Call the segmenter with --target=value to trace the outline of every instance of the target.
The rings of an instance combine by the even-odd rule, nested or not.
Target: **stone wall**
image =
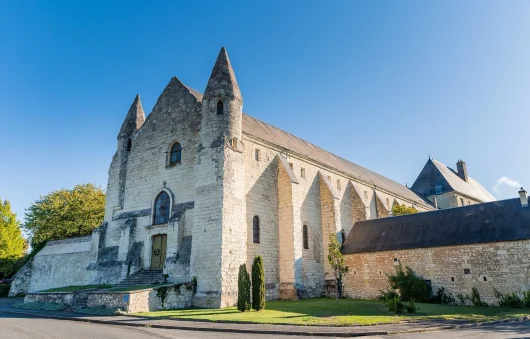
[[[394,274],[396,265],[400,264],[404,267],[409,266],[420,275],[431,282],[434,294],[439,287],[443,287],[455,296],[459,293],[467,294],[471,292],[472,287],[476,287],[484,300],[490,303],[495,303],[493,288],[503,293],[513,292],[518,293],[530,289],[530,259],[528,255],[530,248],[530,240],[519,241],[477,244],[404,250],[345,254],[345,260],[350,270],[345,279],[345,293],[349,298],[376,299],[380,292],[388,288],[387,274]]]
[[[87,285],[92,283],[95,276],[94,271],[89,270],[90,265],[96,261],[96,254],[92,249],[92,240],[90,236],[54,241],[49,241],[45,247],[34,257],[33,262],[30,283],[28,289],[29,292],[33,292],[53,288],[74,285]]]
[[[75,292],[55,292],[53,293],[31,293],[27,294],[24,298],[24,303],[36,302],[43,303],[50,303],[63,304],[69,306],[73,305],[75,302]]]
[[[31,280],[33,265],[33,257],[19,270],[13,278],[8,297],[14,297],[21,294],[27,294]]]
[[[159,288],[124,292],[114,292],[110,291],[100,292],[93,292],[88,294],[87,307],[93,307],[104,306],[108,308],[112,308],[119,309],[125,312],[131,313],[144,312],[149,312],[162,310],[187,308],[192,306],[193,292],[193,286],[190,284],[180,284],[176,285],[169,285],[158,287]]]

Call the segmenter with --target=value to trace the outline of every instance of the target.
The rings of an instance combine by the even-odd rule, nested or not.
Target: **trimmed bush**
[[[383,301],[396,298],[396,297],[399,298],[399,294],[396,292],[392,290],[388,290],[386,291],[381,291],[379,296],[378,299]]]
[[[246,268],[246,264],[242,264],[239,269],[238,282],[238,295],[237,306],[239,311],[243,312],[250,309],[251,304],[250,301],[250,278]]]
[[[411,300],[409,301],[404,303],[404,307],[407,311],[409,313],[416,313],[419,309],[415,304],[413,300]]]
[[[265,308],[265,281],[263,263],[261,256],[256,256],[253,263],[252,268],[252,308],[258,311]]]
[[[409,267],[407,266],[404,271],[401,265],[396,266],[396,274],[387,276],[392,290],[398,290],[402,301],[409,301],[414,300],[420,302],[429,302],[431,295],[431,290],[429,285]]]
[[[403,313],[403,311],[405,307],[403,303],[400,299],[399,297],[393,297],[395,298],[388,299],[384,301],[384,302],[387,307],[389,311],[396,313]]]
[[[0,297],[7,297],[10,289],[10,285],[6,284],[0,284]]]

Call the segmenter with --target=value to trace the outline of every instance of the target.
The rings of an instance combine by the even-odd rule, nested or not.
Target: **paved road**
[[[44,319],[14,315],[0,313],[0,339],[32,339],[36,338],[65,339],[100,339],[104,338],[117,339],[152,339],[156,338],[177,339],[196,339],[203,338],[207,339],[214,338],[218,339],[229,338],[239,339],[246,338],[269,339],[275,338],[284,339],[302,338],[297,336],[286,336],[226,333],[171,330],[144,328],[135,328],[119,326],[95,324],[60,320]],[[434,339],[511,339],[530,338],[530,321],[526,321],[484,328],[402,335],[362,337],[368,339],[421,339],[425,338]]]

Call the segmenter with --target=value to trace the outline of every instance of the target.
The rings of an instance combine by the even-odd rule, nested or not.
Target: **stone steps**
[[[115,287],[125,287],[139,285],[148,285],[158,283],[164,283],[164,278],[162,270],[141,270],[130,275],[125,279],[116,285]]]

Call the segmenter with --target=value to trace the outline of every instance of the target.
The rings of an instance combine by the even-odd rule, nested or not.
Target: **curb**
[[[75,321],[89,323],[132,327],[149,328],[169,329],[195,331],[208,332],[237,333],[260,334],[282,335],[315,336],[338,337],[358,337],[384,335],[435,332],[458,329],[482,327],[515,322],[530,320],[530,315],[522,317],[505,319],[501,320],[457,325],[450,325],[435,327],[430,327],[401,331],[377,331],[355,332],[324,332],[307,330],[283,331],[271,329],[261,330],[257,329],[217,328],[212,328],[172,325],[147,324],[133,323],[126,323],[110,320],[103,320],[80,317],[74,317],[44,314],[45,313],[30,313],[1,309],[0,313],[16,314],[21,315],[51,319]]]

